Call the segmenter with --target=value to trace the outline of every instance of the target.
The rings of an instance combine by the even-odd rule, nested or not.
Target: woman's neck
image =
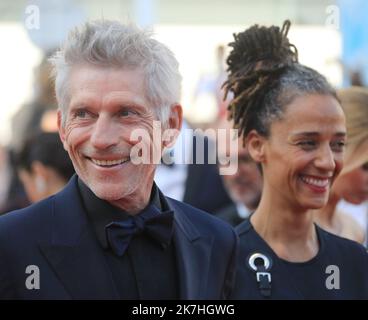
[[[318,252],[319,246],[316,231],[313,222],[313,213],[309,210],[303,210],[299,208],[293,208],[285,201],[279,199],[268,199],[263,195],[260,204],[251,218],[251,223],[256,231],[268,244],[279,257],[290,262],[302,262],[307,261],[314,257]]]

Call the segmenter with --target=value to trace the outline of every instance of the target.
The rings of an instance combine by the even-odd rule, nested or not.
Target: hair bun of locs
[[[234,121],[234,127],[239,129],[239,135],[245,136],[249,133],[248,128],[248,123],[254,120],[254,116],[258,109],[262,108],[262,104],[266,93],[276,85],[279,76],[286,67],[298,62],[298,56],[296,47],[290,43],[287,37],[291,22],[286,20],[281,29],[276,26],[267,27],[255,25],[244,31],[234,35],[234,41],[229,44],[232,49],[227,60],[228,68],[228,80],[222,85],[225,89],[225,99],[230,91],[233,93],[233,98],[228,107],[229,113],[229,119]]]

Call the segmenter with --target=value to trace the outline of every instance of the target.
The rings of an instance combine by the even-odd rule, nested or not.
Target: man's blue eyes
[[[86,110],[80,109],[82,110],[77,110],[75,113],[75,117],[78,118],[85,118],[88,116],[93,116],[92,113],[91,113]],[[138,113],[136,111],[132,110],[122,110],[118,112],[117,115],[121,117],[125,117],[133,115],[138,115]]]
[[[135,111],[131,110],[121,110],[119,113],[119,115],[125,117],[123,116],[136,115],[139,114]]]
[[[86,117],[87,113],[87,111],[85,110],[77,110],[75,113],[75,117],[84,118]]]

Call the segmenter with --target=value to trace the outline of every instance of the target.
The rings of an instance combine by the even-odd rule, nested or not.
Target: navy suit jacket
[[[203,164],[196,164],[197,156],[197,149],[196,145],[197,141],[197,137],[193,136],[193,164],[188,164],[188,170],[183,201],[195,207],[210,213],[213,214],[220,209],[230,205],[232,202],[223,184],[222,178],[221,178],[217,164],[213,164],[209,163],[209,158],[208,149],[212,152],[216,151],[214,142],[203,136],[204,142],[203,153]]]
[[[101,248],[88,222],[77,187],[77,179],[75,175],[65,188],[57,194],[29,207],[0,216],[0,298],[5,299],[118,299],[118,294]],[[179,279],[180,299],[226,299],[232,288],[234,276],[234,267],[237,251],[237,236],[231,227],[211,215],[172,199],[166,198],[168,205],[174,212],[174,241]],[[26,273],[26,267],[34,264],[39,269],[40,289],[27,289],[26,280],[31,274]]]

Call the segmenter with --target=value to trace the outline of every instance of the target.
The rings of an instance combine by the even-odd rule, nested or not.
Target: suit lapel
[[[213,238],[211,237],[205,237],[199,233],[197,229],[178,205],[170,199],[166,198],[171,207],[174,212],[175,222],[175,227],[174,240],[176,248],[176,252],[180,290],[180,299],[206,299],[206,295],[205,290],[207,285],[208,275],[208,271],[210,264],[210,259],[212,250]]]
[[[49,225],[50,231],[51,229],[49,242],[40,244],[40,248],[46,258],[72,298],[75,299],[117,299],[118,295],[109,269],[106,263],[102,250],[89,227],[79,194],[76,176],[74,176],[62,192],[54,196],[54,210],[50,218]]]

